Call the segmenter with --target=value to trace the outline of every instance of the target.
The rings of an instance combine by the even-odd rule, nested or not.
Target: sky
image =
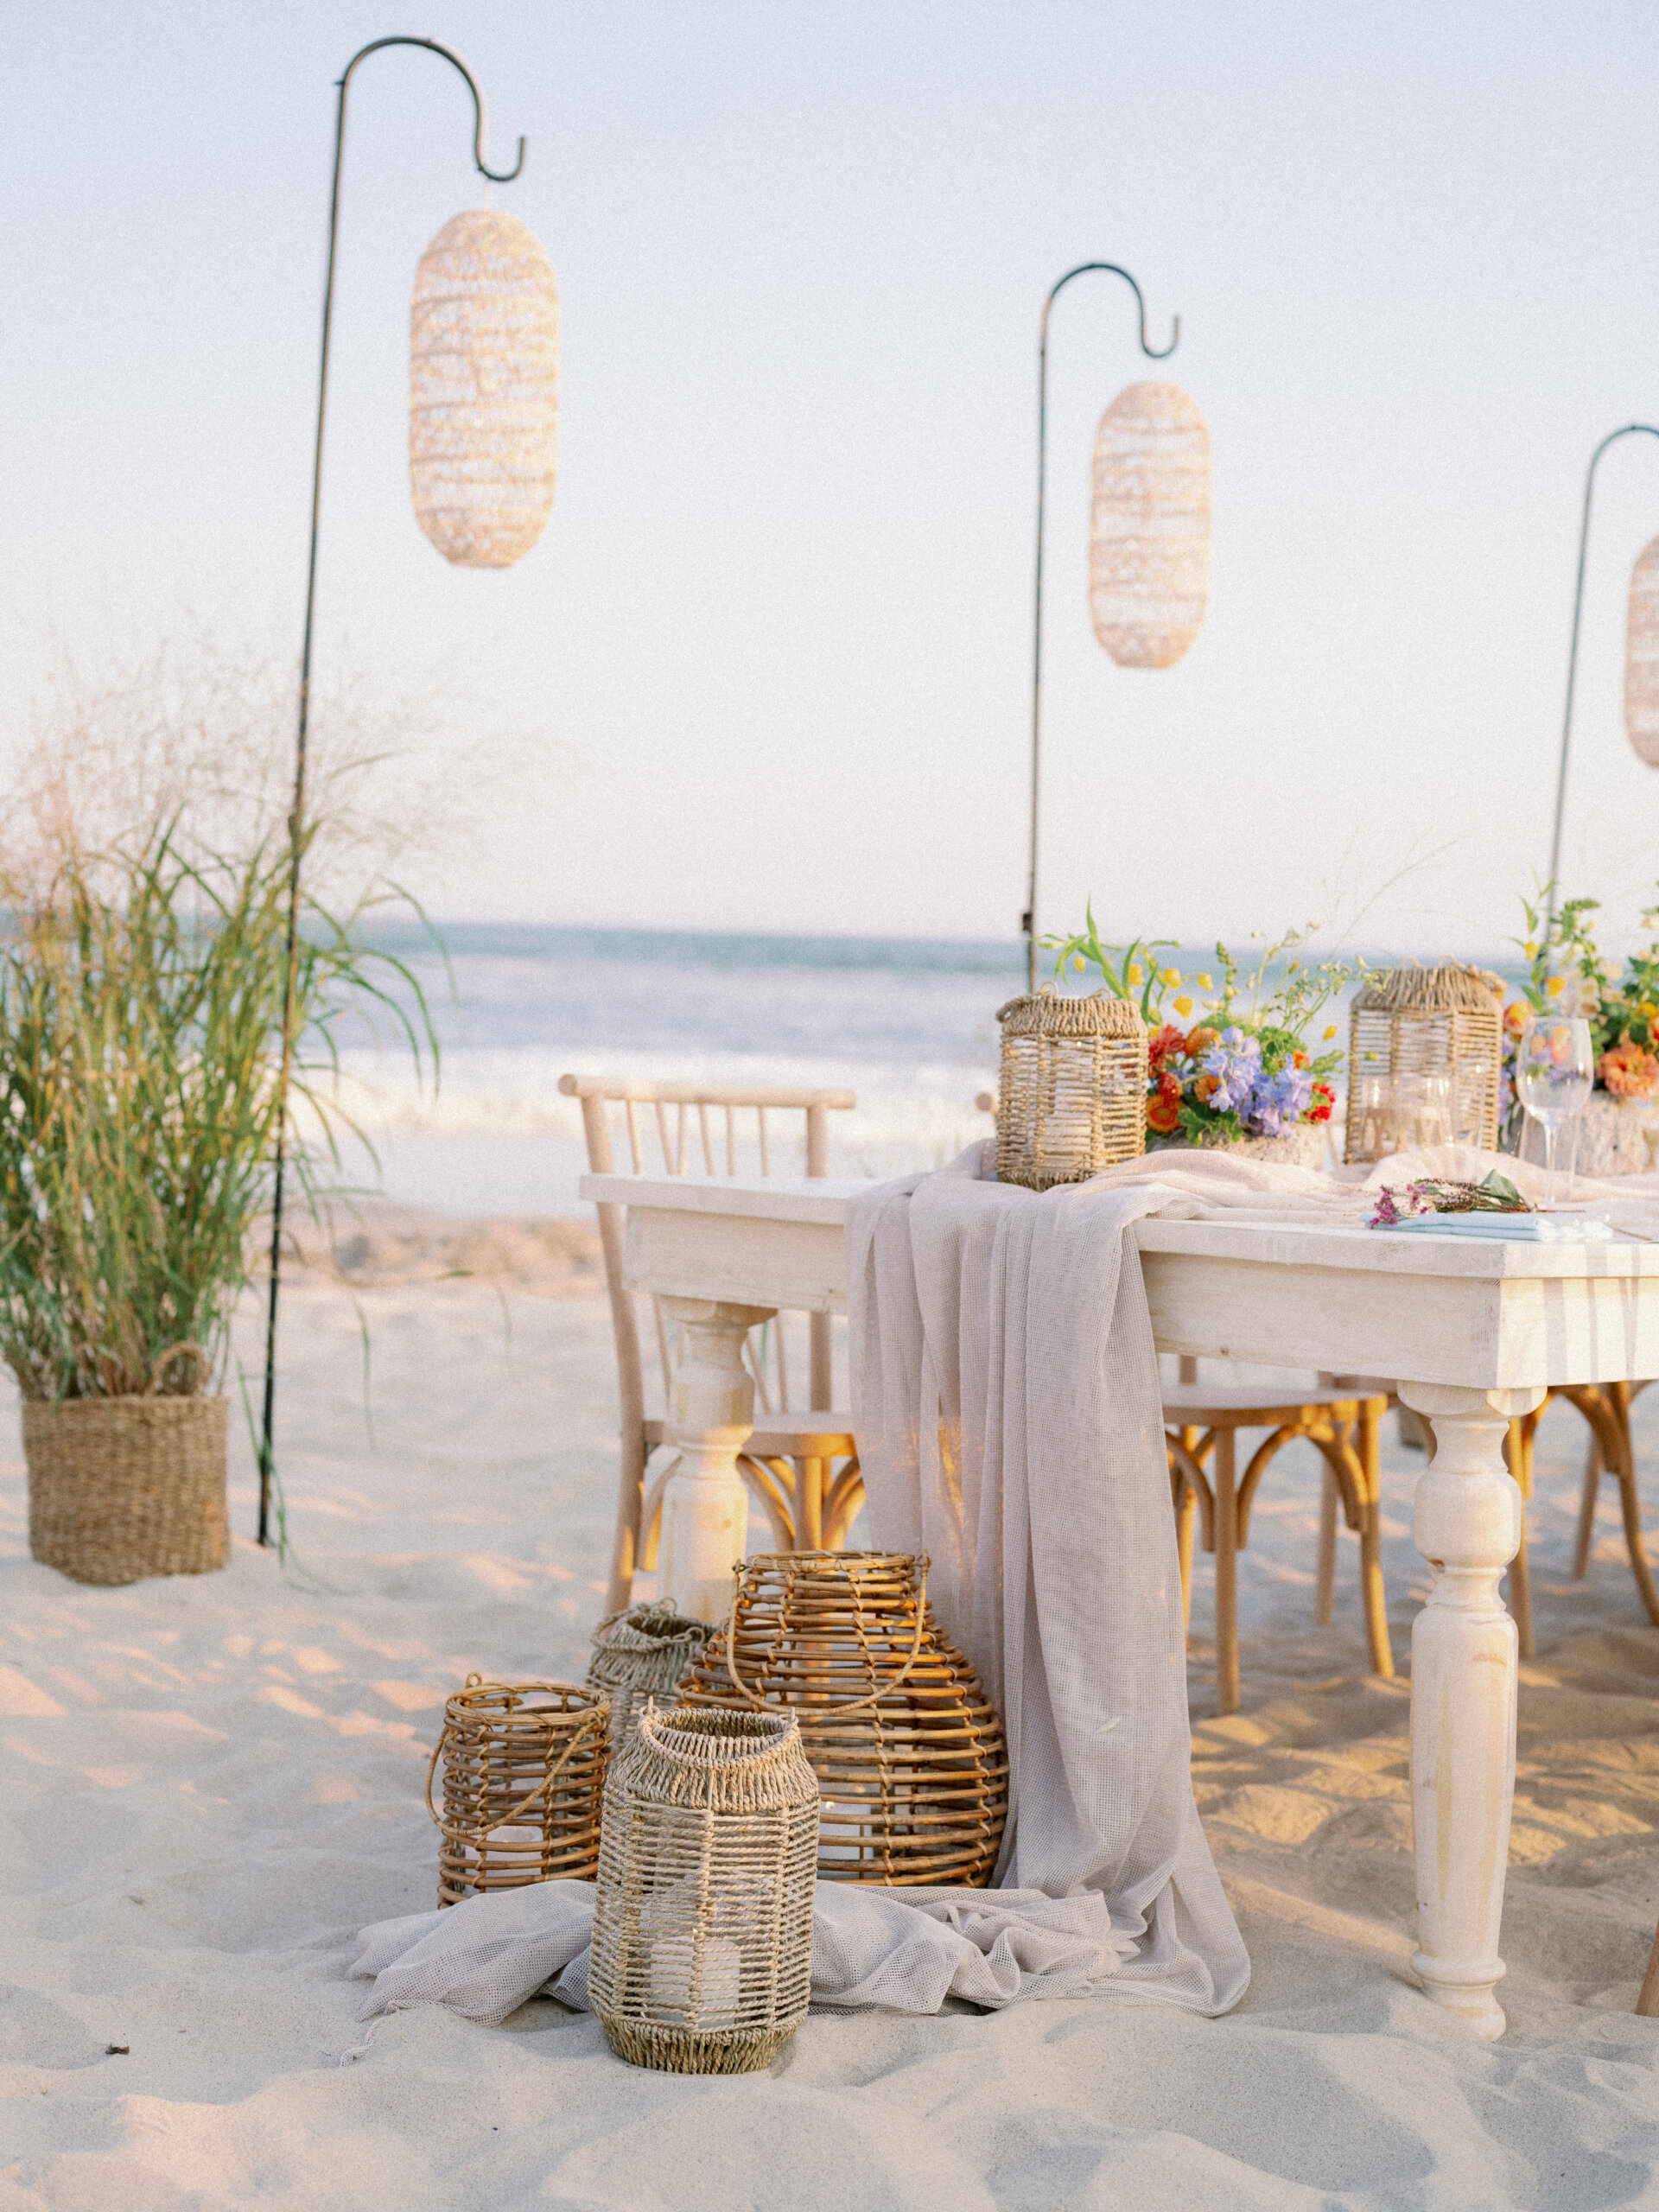
[[[1659,12],[1644,0],[1569,5],[1062,0],[450,0],[414,22],[350,0],[54,2],[10,20],[0,133],[8,221],[0,238],[0,661],[14,742],[54,641],[107,668],[190,614],[298,650],[335,78],[359,44],[404,29],[454,45],[486,90],[493,166],[529,141],[523,176],[492,196],[536,230],[558,272],[563,316],[558,499],[543,541],[510,573],[450,569],[413,521],[406,466],[408,295],[423,245],[459,208],[481,204],[465,86],[429,54],[376,54],[353,80],[325,480],[317,658],[389,696],[442,702],[391,779],[454,780],[455,824],[419,858],[414,887],[448,918],[1007,938],[1024,903],[1038,320],[1047,288],[1079,260],[1121,262],[1144,288],[1154,343],[1182,319],[1170,361],[1142,361],[1124,287],[1082,279],[1056,308],[1052,347],[1043,922],[1200,940],[1322,921],[1330,942],[1491,957],[1547,861],[1586,461],[1608,429],[1659,416]],[[1089,456],[1099,413],[1141,374],[1180,382],[1208,420],[1215,454],[1213,581],[1204,631],[1172,671],[1119,670],[1092,640],[1085,602]],[[1631,754],[1621,723],[1624,611],[1630,562],[1659,528],[1659,440],[1627,439],[1602,467],[1592,537],[1562,883],[1605,901],[1608,941],[1630,943],[1659,873],[1659,780]]]

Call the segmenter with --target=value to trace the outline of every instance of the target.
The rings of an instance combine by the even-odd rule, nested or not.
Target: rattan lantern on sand
[[[1659,766],[1659,538],[1654,540],[1639,554],[1631,573],[1628,607],[1624,702],[1625,721],[1630,741],[1639,758],[1649,766]]]
[[[453,218],[427,248],[417,270],[411,313],[410,461],[415,514],[427,537],[453,564],[478,568],[511,567],[537,543],[551,513],[556,486],[558,300],[552,264],[534,233],[511,214],[475,209]]]
[[[598,1868],[601,1802],[608,1758],[608,1702],[586,1689],[561,1682],[489,1683],[475,1674],[446,1705],[443,1727],[428,1767],[425,1802],[441,1833],[439,1907],[481,1893],[556,1878],[591,1879]],[[444,1764],[442,1812],[433,1802],[433,1780],[441,1756]]]
[[[998,1179],[1042,1191],[1058,1184],[1084,1180],[1110,1166],[1145,1152],[1148,1033],[1136,1005],[1098,992],[1089,998],[1063,996],[1046,987],[1035,995],[1010,1000],[997,1013],[1001,1027],[1001,1068],[997,1117],[996,1156]]]
[[[715,1624],[677,1614],[667,1601],[653,1599],[605,1617],[591,1634],[594,1654],[588,1674],[588,1688],[605,1694],[610,1700],[613,1755],[632,1735],[637,1719],[652,1699],[667,1704],[688,1667],[717,1630]]]
[[[753,1556],[738,1570],[735,1601],[725,1638],[707,1647],[681,1691],[688,1707],[793,1713],[821,1792],[817,1872],[823,1878],[877,1885],[988,1885],[995,1870],[1007,1811],[1008,1765],[1003,1726],[969,1662],[945,1639],[926,1603],[927,1560],[900,1554],[811,1552]]]
[[[589,1983],[590,2000],[615,2053],[637,2065],[688,2073],[740,2073],[766,2068],[805,2018],[810,1997],[818,1790],[792,1714],[647,1710],[617,1759],[606,1792]]]
[[[1149,381],[1132,385],[1118,394],[1101,418],[1094,453],[1089,589],[1096,638],[1120,665],[1162,669],[1178,663],[1198,635],[1206,607],[1211,555],[1211,455],[1207,426],[1187,392],[1170,384]]]
[[[1505,988],[1501,977],[1475,967],[1446,961],[1432,969],[1411,965],[1379,975],[1355,996],[1351,1019],[1344,1159],[1351,1163],[1380,1157],[1395,1147],[1389,1133],[1392,1117],[1389,1103],[1404,1081],[1446,1079],[1451,1141],[1490,1150],[1497,1148],[1499,1116],[1502,1007]]]

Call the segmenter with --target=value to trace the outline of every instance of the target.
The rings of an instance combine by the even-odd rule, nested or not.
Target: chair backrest
[[[767,1115],[804,1114],[804,1173],[813,1179],[829,1174],[828,1115],[855,1107],[855,1094],[848,1090],[689,1084],[566,1073],[559,1080],[559,1090],[581,1102],[589,1168],[596,1173],[738,1175],[741,1154],[747,1154],[751,1116],[760,1174],[772,1175],[775,1135]],[[616,1340],[624,1425],[644,1419],[644,1384],[634,1300],[624,1280],[622,1208],[605,1202],[596,1207]],[[827,1315],[812,1317],[810,1404],[816,1408],[830,1405],[830,1340]],[[787,1370],[781,1331],[773,1329],[770,1337],[779,1412],[788,1407]],[[668,1337],[658,1300],[652,1302],[666,1399],[672,1370]],[[763,1407],[774,1411],[761,1360],[752,1355]],[[626,1161],[619,1166],[614,1140],[619,1126],[626,1143]]]

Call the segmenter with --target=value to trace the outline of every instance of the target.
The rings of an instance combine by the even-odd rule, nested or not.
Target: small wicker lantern
[[[428,1766],[427,1807],[441,1830],[439,1906],[448,1906],[472,1895],[555,1878],[591,1879],[598,1866],[601,1800],[608,1756],[608,1700],[573,1685],[556,1682],[487,1683],[475,1674],[446,1705],[444,1726]],[[433,1803],[432,1784],[440,1756],[444,1759],[442,1813]]]
[[[418,264],[411,313],[410,458],[414,506],[421,528],[446,558],[458,566],[511,567],[537,543],[552,511],[556,482],[558,300],[552,265],[536,236],[513,216],[481,209],[457,215],[434,238]]]
[[[1208,429],[1192,397],[1173,385],[1147,381],[1125,388],[1101,418],[1094,454],[1090,559],[1090,609],[1096,637],[1121,665],[1166,669],[1179,661],[1199,632],[1207,601],[1211,548],[1211,455]]]
[[[1038,1190],[1083,1179],[1145,1151],[1149,1045],[1145,1024],[1135,1003],[1098,993],[1086,999],[1062,996],[1046,986],[1037,995],[1010,1000],[997,1013],[1002,1033],[996,1144],[997,1179]]]
[[[1497,1149],[1499,1118],[1502,1007],[1505,987],[1500,977],[1475,967],[1445,961],[1429,969],[1414,964],[1381,974],[1357,995],[1351,1009],[1344,1157],[1349,1163],[1379,1158],[1393,1149],[1390,1103],[1399,1085],[1444,1080],[1448,1096],[1451,1141],[1490,1150]]]
[[[739,2073],[766,2068],[806,2016],[810,1984],[818,1789],[792,1714],[655,1711],[648,1707],[615,1764],[606,1792],[589,1985],[591,2003],[616,2054],[638,2065],[687,2073]]]
[[[798,1718],[821,1794],[817,1871],[821,1878],[875,1885],[988,1885],[995,1871],[1008,1805],[1008,1764],[1002,1724],[969,1662],[944,1638],[925,1601],[927,1560],[900,1554],[815,1551],[753,1556],[741,1566],[726,1638],[708,1647],[682,1688],[686,1707],[788,1710]]]
[[[1624,712],[1628,735],[1637,755],[1649,766],[1659,766],[1659,538],[1656,538],[1638,556],[1631,573],[1627,624]]]
[[[612,1752],[614,1756],[631,1735],[638,1716],[653,1697],[666,1702],[688,1667],[717,1630],[713,1624],[678,1615],[665,1600],[640,1603],[603,1618],[591,1635],[594,1654],[588,1674],[588,1687],[608,1695],[611,1710]]]

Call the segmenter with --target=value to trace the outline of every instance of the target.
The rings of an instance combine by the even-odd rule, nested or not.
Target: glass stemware
[[[1528,1020],[1518,1041],[1516,1071],[1516,1091],[1525,1109],[1544,1129],[1546,1160],[1546,1210],[1554,1207],[1555,1146],[1560,1128],[1587,1104],[1594,1085],[1594,1058],[1588,1021],[1583,1019],[1535,1014]]]

